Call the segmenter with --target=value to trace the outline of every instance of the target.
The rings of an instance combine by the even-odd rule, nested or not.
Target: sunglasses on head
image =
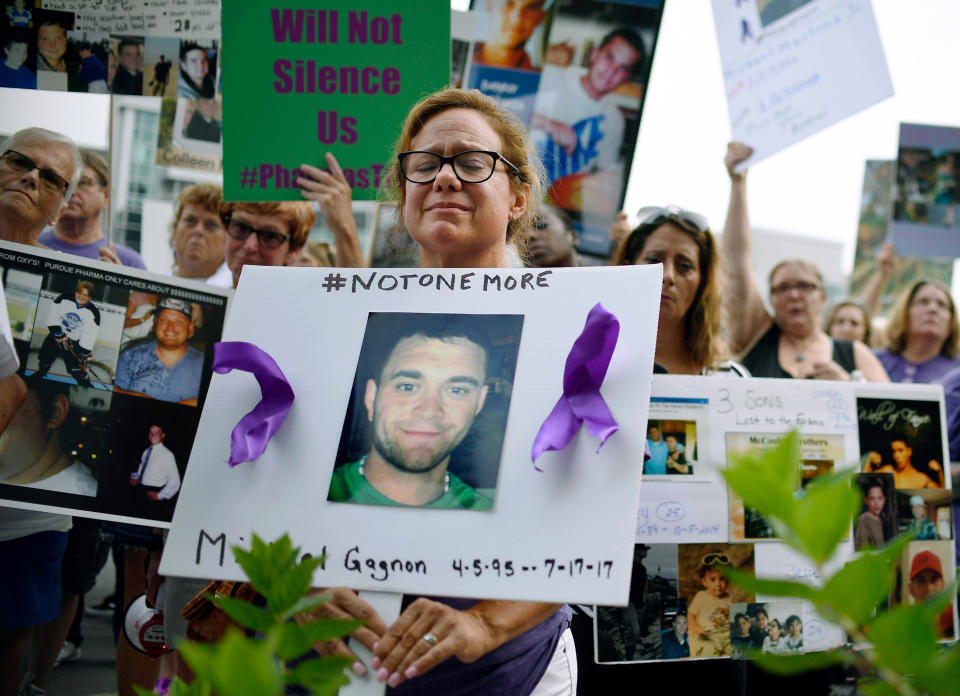
[[[668,221],[675,221],[688,228],[703,234],[709,230],[709,224],[706,217],[698,213],[675,206],[648,206],[641,208],[638,212],[638,225],[655,224]]]

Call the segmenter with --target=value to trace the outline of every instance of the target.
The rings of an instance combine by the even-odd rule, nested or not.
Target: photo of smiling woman
[[[477,315],[370,313],[359,361],[349,411],[345,420],[337,466],[333,474],[328,499],[335,502],[479,510],[492,509],[523,316],[519,315]]]

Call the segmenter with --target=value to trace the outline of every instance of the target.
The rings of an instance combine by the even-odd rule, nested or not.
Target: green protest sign
[[[225,199],[238,201],[301,200],[296,181],[301,163],[324,166],[324,152],[335,154],[358,200],[375,199],[401,124],[412,105],[425,94],[448,85],[450,72],[450,8],[448,0],[419,0],[414,4],[387,0],[328,0],[321,6],[280,5],[277,1],[249,0],[241,4],[224,3],[222,15],[223,42],[228,53],[223,73],[224,143],[223,175]]]

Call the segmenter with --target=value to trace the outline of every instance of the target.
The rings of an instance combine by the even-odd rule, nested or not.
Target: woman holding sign
[[[532,226],[540,198],[540,164],[522,126],[514,116],[480,93],[448,89],[429,95],[415,106],[404,123],[392,172],[405,227],[420,246],[420,267],[445,268],[505,268]],[[389,629],[372,608],[350,590],[338,587],[320,611],[330,616],[367,618],[368,623],[353,636],[375,653],[370,668],[397,693],[452,694],[574,694],[576,689],[576,661],[569,629],[571,609],[559,604],[482,600],[416,598]],[[351,655],[345,644],[339,641],[329,647],[338,654]],[[361,675],[367,668],[357,661],[353,670]]]
[[[826,295],[822,276],[815,264],[802,259],[788,259],[776,264],[770,274],[770,298],[774,314],[768,313],[751,267],[751,241],[746,192],[746,172],[734,168],[751,155],[752,149],[740,143],[730,143],[725,161],[732,182],[731,195],[722,242],[728,282],[724,295],[724,302],[730,317],[729,338],[733,352],[743,356],[742,361],[755,377],[805,378],[835,380],[862,379],[881,382],[889,381],[883,366],[862,342],[834,341],[821,328]]]

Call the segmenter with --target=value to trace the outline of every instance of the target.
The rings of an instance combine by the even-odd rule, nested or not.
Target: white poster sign
[[[769,580],[788,580],[819,586],[856,555],[855,542],[861,525],[869,526],[868,503],[886,497],[871,545],[883,546],[908,530],[924,536],[909,544],[900,562],[900,586],[909,587],[909,573],[924,564],[941,569],[943,577],[954,577],[949,476],[945,467],[947,448],[943,388],[932,384],[875,384],[805,380],[655,375],[646,433],[652,458],[646,463],[639,504],[631,590],[627,607],[595,607],[594,657],[600,665],[709,657],[739,657],[747,649],[761,650],[766,634],[765,623],[776,618],[791,637],[790,652],[812,652],[833,649],[847,640],[843,629],[820,616],[809,602],[746,592],[732,584],[706,605],[703,567],[726,566]],[[822,569],[780,541],[768,519],[745,506],[726,486],[720,472],[738,454],[759,454],[776,446],[791,428],[800,431],[799,488],[803,488],[821,476],[843,471],[860,472],[855,479],[865,498],[856,525]],[[702,623],[704,606],[720,610],[705,642],[693,635],[694,620]],[[956,619],[952,606],[940,619],[942,638],[951,638]],[[894,602],[909,603],[919,598],[902,591]]]
[[[158,527],[170,525],[207,393],[215,344],[219,341],[232,290],[40,248],[0,241],[0,270],[15,347],[20,357],[20,374],[30,395],[13,417],[0,446],[0,506],[59,513]],[[41,413],[54,413],[43,428],[36,428]]]
[[[733,140],[753,146],[754,154],[740,166],[749,167],[776,152],[892,95],[893,88],[870,0],[750,0],[744,1],[712,0]]]
[[[253,342],[276,360],[297,395],[292,408],[261,458],[229,468],[231,430],[261,397],[253,376],[236,372],[215,375],[164,558],[164,574],[224,578],[243,577],[226,547],[249,544],[252,532],[270,540],[287,531],[303,551],[327,557],[313,580],[317,586],[345,585],[362,590],[503,599],[625,603],[631,570],[637,502],[639,497],[661,272],[657,265],[597,269],[509,270],[274,269],[254,266],[244,271],[223,340]],[[562,395],[566,358],[598,301],[619,320],[619,335],[600,394],[621,427],[598,452],[599,440],[582,429],[565,450],[546,452],[533,466],[530,451],[540,427]],[[429,483],[413,471],[445,471],[429,504],[396,506],[390,502],[413,499],[409,482]],[[428,326],[438,321],[458,326],[444,338]]]

